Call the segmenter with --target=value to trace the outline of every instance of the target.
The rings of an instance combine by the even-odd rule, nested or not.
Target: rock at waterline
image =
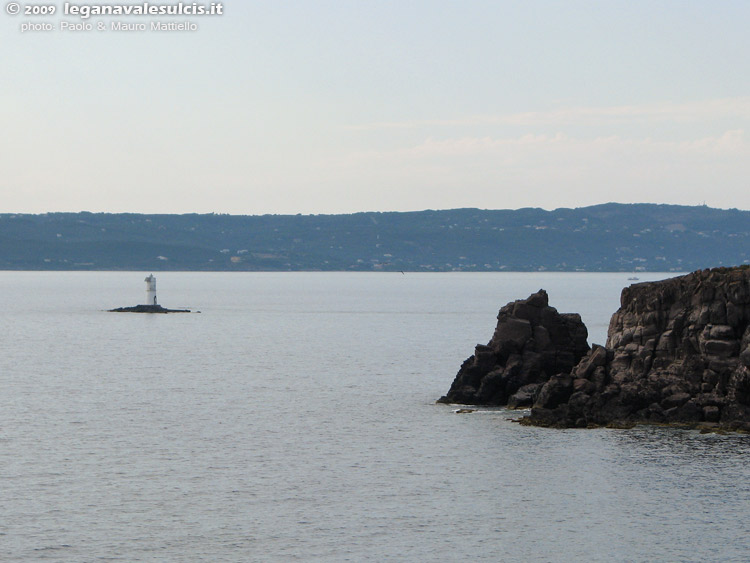
[[[165,308],[160,305],[138,305],[130,307],[123,307],[107,311],[109,312],[116,312],[139,313],[160,313],[164,314],[169,313],[190,313],[190,310],[172,309]]]
[[[523,384],[510,396],[515,381],[508,372],[510,361],[478,370],[495,361],[489,358],[482,364],[477,354],[465,362],[443,402],[472,402],[478,404],[499,404],[487,400],[480,392],[487,378],[495,377],[504,385],[507,405],[515,407],[533,401],[530,416],[521,420],[526,424],[560,427],[614,426],[629,427],[637,423],[665,423],[750,431],[750,266],[696,271],[687,275],[656,282],[638,283],[622,290],[620,309],[611,317],[606,347],[596,345],[570,369],[538,374],[545,381]],[[494,337],[489,346],[494,350],[512,348],[522,359],[538,345],[526,333],[524,340],[507,333],[498,342]],[[517,373],[525,373],[523,361]],[[487,353],[486,347],[477,347],[479,352]],[[493,398],[504,398],[498,392]]]
[[[611,317],[606,347],[596,347],[568,376],[575,386],[562,390],[558,381],[552,380],[545,385],[535,403],[528,422],[532,424],[555,426],[580,426],[622,424],[644,422],[715,426],[728,429],[750,431],[750,266],[697,271],[687,275],[656,282],[635,284],[622,290],[620,309]],[[554,404],[545,399],[557,391],[562,398]]]
[[[529,407],[543,384],[556,374],[570,371],[589,349],[587,341],[587,330],[578,314],[561,314],[549,305],[547,291],[541,290],[526,299],[509,303],[500,309],[494,334],[487,345],[477,345],[474,354],[463,363],[448,393],[438,401],[448,403],[494,405],[509,405],[516,408]]]

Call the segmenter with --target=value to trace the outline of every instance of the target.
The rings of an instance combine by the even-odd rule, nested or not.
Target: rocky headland
[[[706,269],[663,281],[636,284],[622,290],[620,307],[611,318],[606,346],[586,346],[586,330],[578,315],[559,315],[547,302],[546,292],[541,291],[524,300],[508,304],[499,311],[497,328],[488,346],[477,346],[474,355],[464,362],[447,395],[440,402],[508,406],[512,408],[531,406],[531,413],[521,421],[526,424],[560,427],[616,426],[643,423],[672,423],[750,431],[750,267]]]

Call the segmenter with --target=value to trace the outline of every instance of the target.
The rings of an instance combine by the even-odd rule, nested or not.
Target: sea
[[[558,430],[522,426],[515,422],[525,412],[481,407],[471,413],[457,414],[458,406],[434,403],[449,387],[461,363],[492,336],[499,307],[544,288],[559,312],[579,312],[588,326],[590,342],[604,344],[610,315],[618,308],[621,289],[633,282],[628,273],[209,273],[154,272],[161,305],[192,310],[190,314],[147,315],[110,313],[106,310],[145,301],[145,272],[1,272],[0,285],[0,561],[176,561],[236,562],[251,561],[506,561],[510,562],[633,561],[750,561],[750,436],[649,426],[630,429]],[[638,274],[642,282],[675,274]]]

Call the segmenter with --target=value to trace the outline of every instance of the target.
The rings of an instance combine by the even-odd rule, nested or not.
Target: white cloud
[[[535,158],[542,160],[551,160],[559,156],[587,160],[600,157],[604,154],[616,154],[686,155],[692,157],[712,157],[718,155],[738,156],[746,155],[750,149],[742,129],[727,130],[720,135],[680,141],[664,141],[648,137],[640,139],[625,138],[615,135],[597,137],[593,139],[575,138],[560,132],[553,135],[539,134],[527,134],[513,138],[465,137],[438,139],[430,136],[417,145],[401,149],[380,151],[366,151],[350,154],[349,165],[360,164],[367,161],[390,162],[438,158],[452,158],[456,159],[478,156],[497,157],[507,161],[510,156],[516,159]]]
[[[480,125],[539,126],[557,127],[567,125],[602,126],[636,122],[658,122],[693,123],[701,121],[723,119],[734,119],[745,120],[750,119],[750,97],[735,97],[682,103],[673,103],[669,102],[648,104],[594,107],[570,107],[544,111],[494,115],[479,115],[447,119],[425,120],[410,120],[398,122],[380,122],[350,126],[350,129],[362,131],[384,129],[415,129],[439,127],[467,127]]]

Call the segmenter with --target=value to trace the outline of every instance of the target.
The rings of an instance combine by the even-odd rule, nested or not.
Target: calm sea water
[[[104,309],[143,302],[145,273],[50,273],[0,272],[0,321],[3,325],[0,367],[0,561],[14,561],[748,561],[750,553],[750,437],[644,427],[631,430],[553,430],[522,427],[508,420],[518,413],[493,408],[458,416],[452,407],[433,403],[448,389],[461,362],[492,335],[499,306],[544,287],[560,312],[581,311],[593,342],[604,343],[608,319],[618,305],[626,274],[531,274],[157,273],[160,303],[202,311],[184,315],[131,315],[106,313]]]

